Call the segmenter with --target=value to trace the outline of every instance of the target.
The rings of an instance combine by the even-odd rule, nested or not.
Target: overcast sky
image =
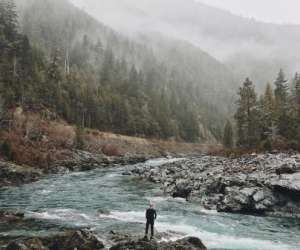
[[[195,0],[206,4],[212,6],[227,10],[235,14],[247,17],[254,18],[258,20],[267,22],[285,24],[300,24],[300,0]],[[82,7],[84,7],[84,0],[70,0],[73,2]],[[120,2],[123,0],[119,0]]]
[[[248,17],[252,17],[256,19],[268,22],[279,23],[289,23],[300,24],[300,0],[195,0],[197,1],[205,3],[209,5],[214,6],[231,11],[233,13],[244,16]]]

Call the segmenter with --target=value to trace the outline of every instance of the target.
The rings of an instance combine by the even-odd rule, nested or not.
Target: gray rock
[[[296,172],[296,166],[293,164],[289,164],[285,163],[276,169],[276,173],[277,175],[286,174],[292,174]]]
[[[7,186],[16,186],[36,181],[39,179],[42,174],[42,171],[28,166],[21,166],[13,163],[0,161],[0,187]]]
[[[64,233],[57,235],[45,238],[39,238],[37,237],[33,238],[16,240],[11,242],[6,246],[5,250],[50,250],[54,249],[65,250],[75,250],[73,249],[82,250],[97,250],[104,249],[104,245],[94,234],[87,230],[78,230],[76,231],[68,231]]]
[[[201,241],[200,239],[193,237],[189,237],[173,242],[162,242],[158,243],[157,241],[153,240],[149,241],[149,240],[142,239],[136,240],[131,240],[124,242],[118,244],[110,248],[110,250],[205,250],[207,249]]]
[[[289,216],[291,213],[300,215],[300,154],[293,154],[278,153],[274,154],[255,154],[235,159],[230,159],[214,156],[202,156],[189,158],[179,162],[168,163],[151,170],[151,175],[148,168],[140,166],[143,170],[133,171],[132,173],[153,182],[161,183],[164,191],[175,197],[180,197],[184,198],[188,197],[201,203],[201,205],[209,209],[217,209],[220,211],[240,213],[261,214],[280,213],[281,215],[285,213]]]

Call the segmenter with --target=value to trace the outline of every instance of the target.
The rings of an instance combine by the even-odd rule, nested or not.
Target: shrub
[[[264,140],[261,144],[261,149],[265,151],[271,151],[272,149],[272,144],[270,140],[268,139]]]
[[[84,132],[82,128],[77,128],[76,131],[75,142],[75,146],[76,148],[81,150],[84,149],[85,143],[84,145],[84,141],[83,134]]]
[[[56,147],[61,147],[68,148],[72,147],[74,143],[74,138],[76,141],[76,132],[75,132],[73,127],[62,123],[57,123],[53,122],[51,123],[45,127],[45,132],[48,133],[48,136],[53,143],[54,143]]]
[[[288,148],[294,150],[299,150],[300,149],[299,142],[295,140],[292,140],[288,142]]]
[[[114,145],[108,144],[106,146],[105,144],[102,148],[102,153],[108,156],[121,156],[122,154],[118,147]]]
[[[2,143],[1,148],[1,152],[7,159],[8,160],[12,161],[14,157],[13,158],[13,154],[14,156],[11,144],[7,141],[6,141]]]

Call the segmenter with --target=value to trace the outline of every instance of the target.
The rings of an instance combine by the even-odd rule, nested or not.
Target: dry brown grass
[[[6,118],[11,120],[10,126],[3,129],[0,135],[0,142],[6,141],[9,145],[12,151],[13,159],[16,163],[40,167],[46,167],[58,160],[65,160],[72,156],[71,152],[76,148],[76,128],[59,119],[55,115],[43,115],[49,111],[36,113],[23,111],[20,107],[9,112]],[[218,145],[183,143],[172,141],[165,141],[153,139],[149,139],[113,134],[90,129],[85,129],[82,133],[82,139],[84,143],[84,150],[95,153],[102,153],[109,156],[114,156],[133,155],[158,157],[170,153],[207,153],[215,151],[220,151],[222,147]]]
[[[57,160],[65,158],[65,151],[72,148],[74,143],[75,133],[74,128],[61,121],[43,119],[40,114],[27,112],[23,112],[20,108],[18,108],[10,114],[11,121],[9,128],[3,130],[0,136],[1,142],[6,141],[10,146],[13,155],[12,160],[19,164],[23,164],[32,166],[45,167]]]
[[[196,153],[194,154],[203,153],[207,153],[214,150],[219,150],[223,147],[219,145],[200,144],[194,143],[188,143],[172,141],[167,141],[155,139],[150,139],[121,135],[93,130],[86,130],[85,137],[85,141],[87,149],[92,152],[102,152],[106,154],[110,155],[110,152],[106,152],[106,148],[110,148],[114,147],[117,152],[116,154],[125,155],[123,154],[146,155],[159,156],[164,155],[168,153]]]

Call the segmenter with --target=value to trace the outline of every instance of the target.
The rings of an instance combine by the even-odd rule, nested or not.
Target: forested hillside
[[[11,0],[1,1],[1,25],[1,45],[4,49],[1,53],[1,74],[2,96],[5,108],[20,105],[30,108],[47,107],[68,121],[82,127],[96,128],[100,130],[131,135],[165,138],[174,138],[180,140],[205,142],[221,138],[221,132],[225,115],[232,100],[232,90],[228,91],[223,88],[217,89],[220,81],[223,86],[233,84],[234,80],[229,71],[221,64],[203,52],[187,44],[180,42],[171,42],[162,38],[156,42],[163,42],[161,48],[151,46],[149,42],[133,42],[96,21],[84,12],[76,8],[66,0],[25,1],[17,0],[19,12],[16,12]],[[207,67],[216,68],[216,74],[211,74],[206,72]],[[219,105],[224,100],[225,105]]]
[[[263,91],[265,84],[277,74],[279,68],[284,68],[288,77],[300,68],[300,59],[299,54],[294,52],[300,50],[299,40],[300,40],[300,25],[282,25],[262,22],[256,20],[235,15],[227,11],[209,6],[201,3],[202,1],[186,0],[97,0],[95,5],[95,0],[71,0],[82,5],[99,20],[113,27],[118,30],[137,34],[141,33],[150,34],[154,32],[158,32],[166,36],[183,39],[204,50],[219,60],[230,68],[235,74],[239,81],[243,81],[246,77],[250,77],[256,83],[259,91]]]
[[[237,109],[234,116],[236,123],[237,139],[236,144],[240,149],[253,150],[262,150],[271,151],[272,149],[285,150],[291,149],[294,150],[300,150],[300,76],[297,72],[289,85],[283,70],[280,70],[273,84],[267,84],[265,91],[262,95],[258,95],[255,86],[251,80],[247,78],[239,89],[238,94]],[[229,120],[225,126],[224,133],[223,144],[228,148],[233,148],[234,142],[233,128]]]

